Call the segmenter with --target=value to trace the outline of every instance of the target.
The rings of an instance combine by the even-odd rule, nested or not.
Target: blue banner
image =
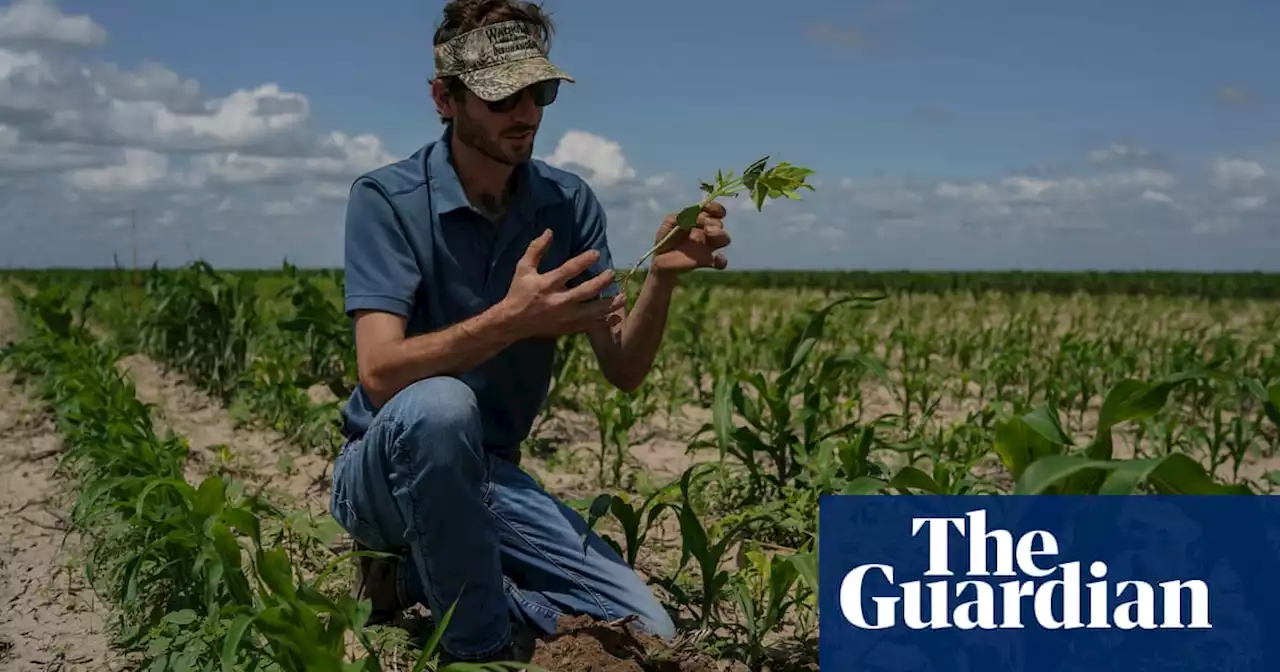
[[[1264,496],[828,496],[819,502],[820,670],[870,672],[1145,672],[1227,672],[1280,671],[1280,499]]]

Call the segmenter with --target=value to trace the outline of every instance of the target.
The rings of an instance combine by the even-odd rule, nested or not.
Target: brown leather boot
[[[397,557],[386,558],[361,556],[356,558],[356,579],[351,592],[352,597],[357,600],[370,600],[373,609],[366,625],[376,625],[392,621],[408,607],[399,590],[399,577],[401,558]],[[351,546],[355,552],[373,550],[353,541]]]

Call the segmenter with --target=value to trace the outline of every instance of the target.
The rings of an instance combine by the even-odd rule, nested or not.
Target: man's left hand
[[[727,267],[727,258],[719,251],[730,243],[730,238],[724,227],[725,207],[714,200],[702,208],[697,218],[695,227],[688,231],[678,231],[654,253],[651,269],[660,273],[677,274],[700,268],[713,268],[721,270]],[[678,229],[675,213],[666,217],[655,238],[655,243],[661,242],[673,229]]]

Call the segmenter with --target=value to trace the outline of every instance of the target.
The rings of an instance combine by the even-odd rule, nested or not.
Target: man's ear
[[[454,105],[454,101],[449,95],[446,85],[443,80],[436,78],[431,81],[431,87],[432,97],[438,114],[443,117],[447,118],[451,118],[455,116]]]

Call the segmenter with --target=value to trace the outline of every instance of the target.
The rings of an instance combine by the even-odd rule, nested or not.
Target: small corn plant
[[[765,200],[784,198],[799,200],[798,191],[804,188],[814,192],[814,187],[806,182],[807,177],[814,173],[811,169],[781,162],[767,169],[768,155],[754,162],[737,177],[732,169],[727,173],[717,170],[715,183],[700,182],[700,188],[706,195],[700,203],[683,208],[676,217],[676,226],[643,255],[624,277],[622,284],[623,290],[627,290],[631,278],[641,265],[675,237],[680,232],[688,232],[696,227],[698,214],[710,203],[721,197],[735,197],[744,190],[748,191],[758,211],[762,210]]]

